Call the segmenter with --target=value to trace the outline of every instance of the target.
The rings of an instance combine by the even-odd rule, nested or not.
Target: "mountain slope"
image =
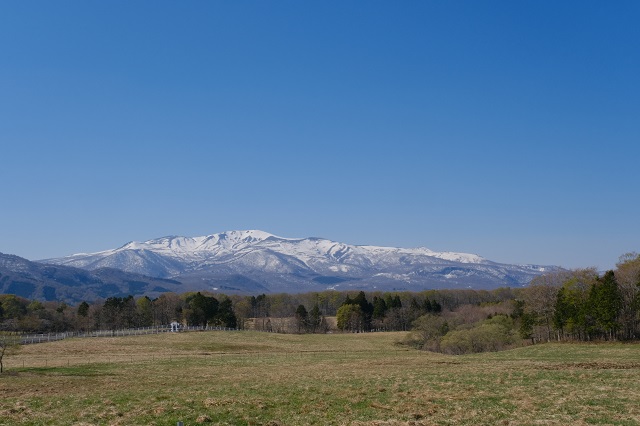
[[[181,292],[186,290],[180,282],[174,280],[155,278],[108,268],[102,268],[91,271],[65,266],[36,263],[17,256],[0,253],[0,293],[17,295],[25,298],[46,301],[58,301],[75,304],[84,300],[88,301],[115,296],[142,295],[157,296],[164,292],[170,291]]]
[[[490,288],[525,285],[535,276],[559,268],[548,266],[499,264],[472,254],[446,252],[435,252],[425,248],[400,248],[350,245],[319,238],[292,239],[279,237],[262,231],[249,230],[227,232],[199,237],[165,237],[143,242],[130,242],[119,248],[95,253],[84,253],[56,259],[46,259],[41,262],[93,270],[101,268],[116,268],[127,272],[162,278],[174,278],[192,287],[215,290],[225,288],[231,291],[282,291],[291,292],[314,291],[330,288],[349,289],[412,290],[416,291],[434,288]]]

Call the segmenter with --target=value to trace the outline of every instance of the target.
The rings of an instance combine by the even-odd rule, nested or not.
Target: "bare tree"
[[[21,339],[19,334],[8,332],[0,332],[0,373],[4,372],[4,365],[3,361],[5,356],[17,352],[20,348]]]
[[[626,339],[632,339],[638,336],[638,306],[640,299],[640,255],[637,253],[628,253],[620,257],[615,274],[622,301],[620,316],[620,322],[622,326],[623,337]]]
[[[555,306],[559,285],[552,279],[546,279],[530,284],[523,292],[523,297],[525,304],[525,312],[531,315],[535,318],[533,329],[533,336],[535,340],[551,340],[552,333],[553,319],[555,311]]]
[[[154,325],[166,325],[174,321],[180,320],[181,316],[180,314],[183,302],[177,294],[173,293],[162,293],[154,302],[153,300]]]

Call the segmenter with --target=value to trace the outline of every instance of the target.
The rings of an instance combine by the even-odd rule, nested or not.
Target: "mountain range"
[[[83,301],[91,301],[115,296],[122,297],[129,295],[148,295],[155,298],[164,292],[172,291],[178,293],[186,291],[180,281],[150,277],[111,268],[101,268],[90,271],[78,268],[33,262],[17,256],[0,253],[0,294],[12,294],[32,300],[49,301],[58,301],[73,304]]]
[[[226,232],[199,237],[170,236],[142,242],[130,242],[118,248],[94,253],[82,253],[59,258],[40,260],[40,264],[53,265],[104,274],[104,271],[122,271],[135,276],[130,281],[164,280],[164,285],[158,284],[139,285],[140,289],[152,290],[153,286],[175,290],[170,283],[179,283],[182,290],[205,290],[232,293],[306,292],[332,289],[343,290],[420,291],[428,289],[457,288],[490,289],[500,287],[526,285],[537,275],[561,269],[554,266],[526,265],[512,265],[493,262],[473,254],[433,251],[426,248],[401,248],[351,245],[319,238],[283,238],[258,230]]]

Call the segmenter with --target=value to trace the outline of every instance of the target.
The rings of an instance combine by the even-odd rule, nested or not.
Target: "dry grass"
[[[259,425],[445,425],[450,424],[525,425],[640,424],[640,348],[636,345],[541,345],[506,352],[456,357],[413,351],[394,344],[404,336],[400,333],[341,335],[283,335],[248,332],[205,332],[97,339],[78,339],[24,347],[22,353],[7,360],[11,373],[0,377],[0,425],[99,425],[175,425],[178,420],[186,424]]]

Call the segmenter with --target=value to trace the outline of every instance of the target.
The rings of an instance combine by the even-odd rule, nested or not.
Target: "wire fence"
[[[45,333],[22,335],[21,340],[22,345],[34,344],[50,342],[61,340],[68,338],[88,338],[111,337],[116,337],[142,335],[157,334],[170,332],[211,331],[215,330],[220,331],[237,331],[238,329],[234,328],[203,326],[180,326],[177,331],[169,325],[134,328],[129,329],[109,330],[85,331],[66,332],[56,333]]]

